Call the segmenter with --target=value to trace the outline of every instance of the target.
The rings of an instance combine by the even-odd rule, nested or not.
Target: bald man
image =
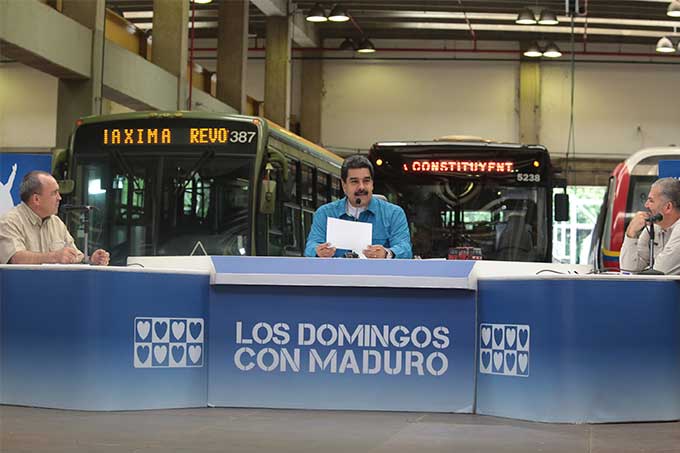
[[[0,264],[73,264],[83,262],[84,254],[75,246],[73,237],[69,233],[65,225],[57,215],[61,198],[57,181],[48,173],[41,171],[32,171],[25,176],[20,186],[20,194],[22,202],[0,218]],[[109,265],[109,253],[99,248],[90,256],[90,263],[98,265]]]

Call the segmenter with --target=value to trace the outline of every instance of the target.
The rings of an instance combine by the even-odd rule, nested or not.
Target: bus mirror
[[[275,164],[280,168],[282,180],[285,182],[288,181],[289,173],[288,165],[288,161],[284,154],[277,150],[270,148],[268,150],[268,163]]]
[[[69,154],[67,149],[63,148],[53,148],[51,151],[52,156],[51,169],[52,175],[58,180],[62,179],[66,177],[66,173],[68,169],[68,158]]]
[[[263,180],[261,186],[261,194],[259,206],[259,210],[261,214],[273,214],[275,209],[276,199],[276,181],[270,180]]]
[[[554,221],[569,221],[569,198],[568,194],[564,193],[558,193],[554,195]]]
[[[74,191],[75,187],[75,182],[76,181],[68,179],[70,180],[58,180],[59,189],[59,193],[62,195],[68,195],[72,193]]]

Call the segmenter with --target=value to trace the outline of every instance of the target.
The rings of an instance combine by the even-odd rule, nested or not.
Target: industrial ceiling
[[[575,41],[624,44],[649,44],[651,50],[661,36],[675,37],[675,27],[680,24],[680,17],[668,17],[669,0],[621,0],[617,1],[581,0],[452,0],[430,1],[400,0],[385,1],[377,0],[351,0],[336,2],[265,0],[252,0],[249,15],[249,33],[252,38],[263,39],[266,33],[266,15],[279,15],[283,12],[301,19],[318,3],[328,12],[336,3],[345,8],[352,20],[340,23],[331,22],[313,25],[320,47],[325,45],[324,40],[350,38],[355,40],[366,37],[372,40],[454,40],[529,42],[535,40],[565,41],[571,39],[572,19],[565,14],[569,5],[578,11],[573,20]],[[118,13],[144,31],[152,29],[153,0],[107,0],[107,7]],[[208,4],[191,4],[190,18],[195,24],[195,36],[199,38],[214,38],[217,34],[219,4],[224,0],[214,0]],[[550,11],[558,15],[559,25],[520,25],[515,23],[518,13],[527,7],[538,17],[542,11]]]

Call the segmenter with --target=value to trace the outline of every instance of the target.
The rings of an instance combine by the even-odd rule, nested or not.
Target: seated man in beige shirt
[[[39,264],[48,263],[73,264],[83,262],[84,255],[76,246],[64,223],[56,216],[61,198],[57,181],[48,173],[41,171],[32,171],[25,176],[20,186],[20,194],[22,202],[0,218],[0,264]],[[90,256],[90,263],[98,265],[109,265],[109,253],[99,248]]]

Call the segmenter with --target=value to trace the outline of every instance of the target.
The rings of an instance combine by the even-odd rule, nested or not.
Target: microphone
[[[64,204],[66,205],[61,205],[62,210],[89,210],[94,209],[94,206],[88,205],[82,205]]]
[[[658,213],[645,219],[646,222],[655,223],[663,220],[663,215],[660,213]]]

